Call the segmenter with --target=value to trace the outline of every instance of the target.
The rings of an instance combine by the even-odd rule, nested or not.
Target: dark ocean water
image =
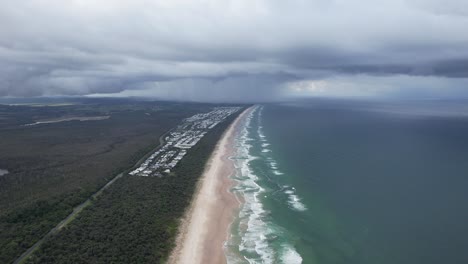
[[[356,102],[317,100],[288,104],[266,105],[257,109],[252,115],[238,143],[238,186],[235,191],[247,199],[233,227],[233,236],[228,245],[232,251],[244,258],[232,263],[284,263],[355,264],[413,264],[468,263],[468,113],[463,102]]]

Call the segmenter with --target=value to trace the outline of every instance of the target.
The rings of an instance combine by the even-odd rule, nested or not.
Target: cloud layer
[[[3,2],[0,12],[0,96],[86,95],[95,94],[140,94],[177,99],[208,100],[265,100],[276,99],[290,92],[296,83],[345,78],[357,85],[364,79],[380,77],[382,82],[399,83],[395,81],[407,75],[407,81],[437,79],[440,84],[462,86],[468,84],[468,2],[461,0],[362,0],[358,1],[332,0],[251,1],[243,0],[230,1],[186,0],[157,1],[135,0],[131,1],[51,0],[19,0]],[[398,89],[411,89],[411,85],[403,83]]]

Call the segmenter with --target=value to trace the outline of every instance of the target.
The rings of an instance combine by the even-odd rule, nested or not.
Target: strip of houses
[[[200,113],[185,119],[184,121],[165,137],[165,144],[152,154],[136,169],[128,173],[131,175],[147,177],[150,176],[161,176],[170,172],[182,159],[186,155],[188,150],[197,144],[206,134],[210,130],[229,116],[241,109],[240,107],[215,107],[212,111],[205,113]]]

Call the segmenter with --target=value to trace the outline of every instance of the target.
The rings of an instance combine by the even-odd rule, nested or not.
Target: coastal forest
[[[7,173],[0,174],[0,263],[11,263],[73,211],[75,207],[83,202],[119,173],[131,168],[147,153],[159,145],[160,137],[168,130],[180,123],[182,119],[199,112],[208,111],[214,105],[206,104],[184,104],[164,102],[144,102],[125,99],[82,99],[63,103],[52,102],[28,104],[0,104],[0,170]],[[149,179],[123,177],[87,210],[74,221],[63,233],[68,235],[67,249],[60,247],[49,254],[51,258],[61,255],[63,260],[45,258],[40,252],[51,251],[47,243],[37,255],[34,262],[90,263],[92,252],[83,255],[85,259],[76,259],[70,262],[65,259],[72,258],[77,246],[88,247],[96,238],[126,244],[129,248],[138,247],[139,253],[146,252],[142,243],[132,243],[130,239],[140,233],[140,240],[150,235],[153,240],[165,236],[170,237],[176,225],[174,221],[170,227],[158,224],[161,218],[152,217],[153,223],[148,222],[153,215],[141,215],[149,212],[148,208],[168,208],[164,201],[167,193],[190,192],[189,188],[177,188],[173,187],[185,184],[180,177]],[[180,215],[174,208],[183,208],[181,200],[186,201],[186,196],[170,197],[175,206],[166,217],[172,219]],[[185,175],[187,167],[194,168],[193,161],[202,168],[203,164],[193,158],[173,174]],[[167,250],[151,249],[153,260],[157,251],[164,255]],[[93,245],[95,251],[112,256],[114,255]],[[96,259],[104,259],[108,262],[112,257],[94,255]],[[202,152],[209,144],[205,143],[197,150]],[[62,231],[53,241],[62,241]],[[134,228],[137,223],[142,229]],[[87,225],[95,227],[91,231]],[[141,202],[141,206],[132,206]],[[102,241],[102,247],[108,245]],[[160,216],[161,211],[154,213]]]
[[[149,177],[127,176],[120,179],[100,196],[93,205],[84,210],[74,221],[42,246],[33,256],[29,258],[27,263],[161,263],[166,260],[174,244],[180,219],[190,203],[200,176],[208,159],[222,134],[238,113],[228,118],[209,132],[198,144],[193,147],[169,175],[161,177]]]

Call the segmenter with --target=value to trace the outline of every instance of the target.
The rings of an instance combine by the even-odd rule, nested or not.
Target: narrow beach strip
[[[229,231],[229,227],[233,220],[235,210],[239,207],[239,203],[234,194],[229,191],[234,182],[229,178],[234,172],[235,168],[233,162],[228,158],[233,155],[233,149],[236,132],[242,120],[252,109],[252,107],[243,111],[234,121],[223,134],[211,156],[201,177],[191,204],[181,224],[175,247],[168,261],[169,264],[196,264],[200,263],[207,264],[213,264],[226,263],[226,259],[224,249],[224,243],[228,239]]]

